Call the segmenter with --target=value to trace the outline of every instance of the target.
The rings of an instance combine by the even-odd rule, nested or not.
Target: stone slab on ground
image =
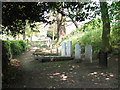
[[[41,56],[36,57],[37,59],[43,62],[56,61],[60,61],[73,60],[74,58],[73,57],[63,56],[45,56],[41,55]]]
[[[40,55],[56,55],[56,53],[50,53],[38,52],[35,52],[32,54],[37,56]]]

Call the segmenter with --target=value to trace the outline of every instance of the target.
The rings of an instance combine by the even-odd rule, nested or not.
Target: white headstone
[[[62,42],[61,51],[61,56],[66,56],[66,42]]]
[[[73,57],[72,56],[72,41],[67,41],[67,56]]]
[[[80,61],[81,57],[81,49],[80,44],[75,44],[75,59],[78,63]]]
[[[92,63],[92,46],[90,45],[86,45],[85,50],[85,60],[88,62]]]

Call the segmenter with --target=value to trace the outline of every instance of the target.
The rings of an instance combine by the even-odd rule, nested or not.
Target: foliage
[[[73,52],[75,49],[75,45],[76,43],[80,43],[82,51],[82,53],[83,53],[85,49],[85,45],[92,45],[93,51],[93,53],[99,52],[101,47],[102,33],[102,22],[101,22],[97,24],[93,24],[93,22],[91,21],[83,25],[86,25],[86,28],[84,32],[83,30],[84,26],[80,28],[80,27],[72,32],[68,35],[65,37],[61,43],[64,41],[66,42],[68,40],[72,40],[72,42]],[[111,40],[110,38],[112,45],[112,46],[116,45],[118,45],[116,44],[120,42],[119,33],[118,34],[119,30],[119,27],[117,23],[117,22],[112,26],[110,27],[112,27],[111,30]],[[100,19],[98,19],[94,20],[95,23],[100,21],[98,20]],[[96,28],[91,28],[94,27]]]
[[[11,50],[13,57],[14,58],[15,58],[21,54],[22,52],[26,50],[26,43],[22,40],[18,41],[20,40],[12,40],[11,43]]]
[[[21,40],[19,40],[19,42],[22,48],[22,51],[25,51],[26,50],[26,46],[27,46],[25,41]]]
[[[92,11],[98,8],[97,3],[94,7],[89,5],[91,3],[86,2],[82,3],[84,2],[64,2],[66,3],[60,2],[40,2],[42,3],[34,2],[30,3],[32,2],[3,2],[2,5],[2,16],[3,16],[2,18],[3,22],[2,24],[6,27],[11,30],[13,34],[16,34],[16,32],[20,32],[20,28],[24,28],[25,24],[26,21],[24,20],[29,20],[29,22],[40,22],[52,24],[55,20],[53,18],[53,21],[49,21],[49,16],[46,16],[46,13],[49,13],[51,10],[55,13],[52,15],[56,16],[56,10],[59,14],[60,13],[64,16],[66,16],[77,21],[84,21],[86,17],[87,19],[88,13],[83,12],[83,8],[88,11],[85,12],[89,12],[91,9]],[[68,14],[67,12],[66,14],[64,9],[67,9]],[[63,10],[60,9],[62,8]],[[78,12],[76,13],[73,12]],[[28,11],[29,9],[29,13]],[[19,23],[21,24],[18,24]]]
[[[120,36],[119,38],[120,34],[118,23],[115,23],[113,27],[112,25],[111,35],[111,39],[110,37],[111,43],[111,45],[116,48],[119,47],[120,43]]]
[[[6,68],[8,67],[8,64],[10,61],[11,54],[10,41],[4,40],[2,42],[2,61],[3,71],[7,69]]]
[[[52,40],[53,34],[53,32],[49,31],[47,31],[47,37],[50,37]],[[56,32],[54,38],[57,38],[57,34]]]
[[[14,58],[19,55],[21,54],[22,48],[19,42],[20,41],[14,40],[12,41],[11,42],[11,50],[13,57]]]
[[[112,4],[110,6],[108,3],[109,13],[110,21],[113,22],[114,20],[117,21],[119,20],[119,15],[120,5],[120,1],[116,2],[112,2]]]
[[[16,58],[18,56],[24,51],[26,50],[27,44],[26,45],[25,41],[21,40],[20,41],[16,40],[10,41],[6,40],[2,40],[2,62],[3,74],[6,72],[9,66],[10,61],[11,63],[12,58]]]

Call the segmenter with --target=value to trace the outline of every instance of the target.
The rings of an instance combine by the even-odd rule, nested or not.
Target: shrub
[[[26,49],[26,45],[25,41],[21,40],[19,42],[22,48],[22,51],[25,51]]]
[[[15,58],[21,54],[22,52],[26,50],[26,45],[25,41],[21,40],[12,40],[11,43],[11,52],[13,56],[13,58]]]
[[[9,61],[10,63],[11,54],[10,41],[4,40],[2,42],[2,62],[3,72],[7,69],[8,65]]]

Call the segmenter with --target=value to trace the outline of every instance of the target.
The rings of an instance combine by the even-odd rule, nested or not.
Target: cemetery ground
[[[109,68],[105,69],[98,67],[98,62],[97,55],[93,55],[93,63],[86,63],[84,60],[84,54],[82,54],[82,61],[79,63],[77,63],[73,60],[65,61],[47,62],[41,62],[37,60],[34,59],[33,52],[36,50],[33,48],[31,48],[31,50],[24,53],[19,57],[18,56],[17,60],[20,61],[18,66],[16,67],[10,68],[8,75],[8,77],[10,72],[12,74],[8,81],[3,81],[3,88],[117,88],[118,86],[118,55],[116,55],[110,54],[108,58],[108,67]]]

